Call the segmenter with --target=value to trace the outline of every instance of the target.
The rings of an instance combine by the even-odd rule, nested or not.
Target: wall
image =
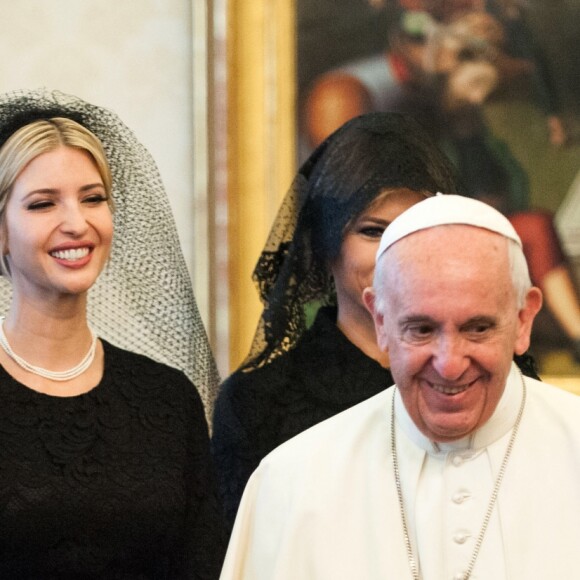
[[[170,198],[186,260],[195,283],[197,277],[205,278],[205,273],[194,266],[196,250],[203,253],[205,242],[196,238],[194,218],[193,131],[193,91],[192,0],[19,0],[2,11],[0,90],[4,92],[12,89],[46,87],[73,94],[94,103],[114,110],[136,134],[156,159]],[[196,283],[196,291],[204,319],[208,316],[208,300]]]

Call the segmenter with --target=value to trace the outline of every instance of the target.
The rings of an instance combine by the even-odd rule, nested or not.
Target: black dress
[[[104,341],[105,371],[101,383],[86,394],[62,398],[38,393],[18,383],[0,367],[0,578],[14,579],[218,579],[225,549],[225,535],[209,454],[209,442],[202,404],[195,388],[181,372],[141,356],[118,349]]]
[[[228,522],[232,526],[246,482],[263,457],[279,445],[310,427],[377,394],[394,383],[390,372],[351,343],[336,327],[336,308],[321,308],[313,325],[301,338],[295,348],[264,367],[248,372],[235,371],[222,385],[214,413],[212,445]]]

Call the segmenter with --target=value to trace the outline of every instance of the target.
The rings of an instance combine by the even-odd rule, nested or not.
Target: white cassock
[[[395,389],[390,389],[310,429],[277,448],[264,459],[251,478],[244,493],[220,580],[405,580],[411,578],[394,478],[390,438],[392,396],[395,400],[397,446],[405,506],[414,553],[419,555],[422,580],[454,580],[468,566],[521,403],[523,390],[519,372],[513,364],[501,401],[491,418],[473,437],[437,448],[415,428]],[[471,578],[475,580],[580,580],[580,397],[526,377],[527,399],[519,430],[500,490],[498,499]]]

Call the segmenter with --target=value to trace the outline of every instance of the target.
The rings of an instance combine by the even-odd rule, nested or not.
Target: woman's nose
[[[64,232],[76,236],[84,234],[88,228],[88,223],[83,211],[83,209],[79,202],[74,204],[68,204],[62,208],[60,229]]]

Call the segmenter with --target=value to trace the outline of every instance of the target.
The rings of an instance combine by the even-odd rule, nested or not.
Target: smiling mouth
[[[451,386],[433,383],[429,383],[431,387],[434,390],[440,393],[447,395],[455,395],[463,392],[467,390],[471,386],[472,386],[475,381],[469,383],[455,386]]]
[[[84,248],[70,249],[58,251],[50,252],[50,255],[58,259],[68,261],[76,261],[85,258],[90,252],[89,248],[85,247]]]

